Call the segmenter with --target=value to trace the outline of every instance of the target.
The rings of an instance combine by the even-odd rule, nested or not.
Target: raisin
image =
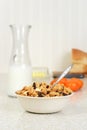
[[[34,82],[32,86],[35,90],[36,88],[36,83]]]
[[[68,94],[64,93],[63,92],[63,96],[66,96]]]
[[[49,92],[51,91],[47,91],[47,94],[51,93]]]
[[[27,92],[27,96],[29,96],[29,92]]]
[[[38,91],[38,97],[44,97],[44,94],[43,93]]]
[[[46,88],[49,88],[49,85],[47,85]]]

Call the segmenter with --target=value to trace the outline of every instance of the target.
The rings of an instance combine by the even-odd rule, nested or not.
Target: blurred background
[[[35,66],[41,67],[39,66],[45,67],[43,66],[48,67],[50,71],[59,70],[60,70],[64,69],[67,65],[71,63],[71,49],[74,48],[78,48],[87,52],[87,0],[0,0],[0,72],[3,73],[7,73],[8,69],[12,46],[13,45],[12,40],[12,36],[11,31],[9,27],[10,24],[27,24],[32,25],[32,27],[29,34],[29,51],[31,59],[32,64],[35,68]]]

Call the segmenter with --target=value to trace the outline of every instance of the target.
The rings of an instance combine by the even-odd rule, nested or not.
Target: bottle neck
[[[12,26],[11,24],[13,39],[13,43],[12,56],[11,60],[12,62],[10,63],[20,65],[26,64],[24,65],[30,64],[29,50],[27,49],[29,49],[28,42],[28,37],[29,31],[30,27],[29,29],[30,26],[14,26],[16,25]]]

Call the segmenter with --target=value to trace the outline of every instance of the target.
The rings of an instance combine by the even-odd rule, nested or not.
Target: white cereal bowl
[[[52,113],[60,111],[66,106],[67,106],[70,100],[70,98],[73,94],[65,96],[53,97],[33,97],[25,96],[17,95],[17,97],[21,105],[24,109],[26,111],[36,113]]]

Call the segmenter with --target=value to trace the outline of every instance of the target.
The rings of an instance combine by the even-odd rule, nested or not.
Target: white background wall
[[[28,24],[32,25],[32,28],[30,32],[29,43],[30,54],[33,67],[34,66],[48,66],[50,70],[58,70],[62,69],[71,62],[71,49],[74,48],[78,48],[83,50],[87,52],[87,0],[0,0],[0,72],[7,72],[8,68],[9,59],[11,54],[11,49],[12,45],[11,36],[12,35],[9,26],[9,24]]]

